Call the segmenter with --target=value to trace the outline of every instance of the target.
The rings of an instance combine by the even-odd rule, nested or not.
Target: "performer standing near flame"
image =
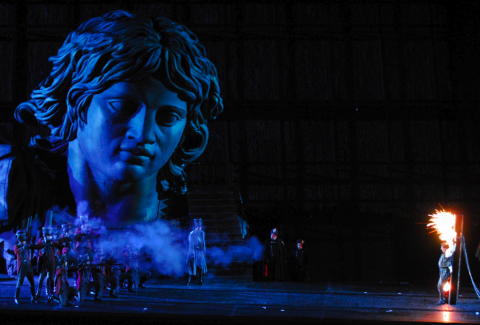
[[[442,253],[438,262],[439,272],[439,279],[437,284],[437,288],[439,296],[438,304],[443,304],[447,303],[446,298],[446,293],[450,291],[451,277],[453,266],[454,253],[456,248],[456,243],[457,233],[455,227],[457,215],[446,210],[440,209],[429,215],[430,219],[426,227],[433,232],[437,233],[441,242],[441,246],[440,246]]]
[[[187,269],[189,276],[187,285],[191,284],[192,278],[199,284],[202,285],[204,277],[207,273],[206,256],[206,250],[205,233],[203,230],[203,224],[201,218],[193,219],[193,230],[189,233],[188,240],[187,267]]]
[[[451,276],[453,264],[453,254],[455,251],[456,246],[454,243],[451,248],[447,242],[442,242],[440,246],[442,253],[438,262],[439,272],[439,278],[437,286],[438,291],[439,295],[439,299],[438,304],[443,304],[447,303],[445,296],[444,286],[451,280]]]

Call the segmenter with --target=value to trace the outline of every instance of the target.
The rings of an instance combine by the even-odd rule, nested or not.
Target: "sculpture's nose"
[[[154,110],[149,110],[146,105],[142,105],[142,106],[130,120],[128,125],[127,138],[133,140],[138,143],[145,144],[151,144],[155,142],[154,131],[155,121]]]

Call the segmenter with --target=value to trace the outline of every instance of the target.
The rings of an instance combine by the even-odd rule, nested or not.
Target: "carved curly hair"
[[[177,93],[181,99],[186,101],[188,106],[187,123],[181,142],[169,161],[159,174],[163,184],[166,179],[173,188],[179,188],[185,177],[184,167],[199,157],[205,150],[209,136],[207,124],[208,120],[215,119],[223,110],[223,105],[216,68],[206,56],[205,49],[196,36],[187,28],[164,17],[147,19],[137,17],[129,12],[117,10],[89,20],[83,23],[74,31],[69,34],[56,55],[48,59],[53,65],[50,75],[32,92],[29,100],[17,106],[14,117],[21,123],[35,123],[38,128],[37,137],[58,141],[65,144],[75,138],[78,127],[86,123],[87,110],[93,96],[105,90],[115,82],[137,80],[152,76],[164,83],[167,88]]]

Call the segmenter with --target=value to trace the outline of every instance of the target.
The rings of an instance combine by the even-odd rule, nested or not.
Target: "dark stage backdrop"
[[[206,153],[189,171],[191,188],[214,185],[236,189],[243,196],[251,232],[265,239],[270,227],[278,224],[289,246],[299,237],[305,237],[310,254],[312,278],[325,281],[414,282],[435,286],[437,274],[436,261],[440,253],[437,239],[425,232],[426,216],[441,204],[455,208],[466,216],[467,240],[471,254],[479,239],[480,189],[479,103],[480,89],[479,64],[479,4],[454,1],[320,1],[146,1],[19,1],[0,1],[0,101],[2,120],[8,120],[14,106],[26,98],[32,89],[50,71],[47,58],[53,55],[68,32],[87,19],[113,9],[126,9],[141,15],[165,15],[190,27],[203,41],[220,74],[226,112],[211,125],[211,140]],[[476,271],[478,261],[472,261]]]

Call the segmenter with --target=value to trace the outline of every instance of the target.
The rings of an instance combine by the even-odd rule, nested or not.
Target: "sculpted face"
[[[118,82],[92,98],[87,114],[87,123],[77,131],[77,140],[84,161],[97,180],[109,182],[137,181],[149,176],[156,175],[169,159],[180,141],[186,124],[187,103],[179,98],[178,94],[167,89],[162,82],[150,77],[136,82]]]

